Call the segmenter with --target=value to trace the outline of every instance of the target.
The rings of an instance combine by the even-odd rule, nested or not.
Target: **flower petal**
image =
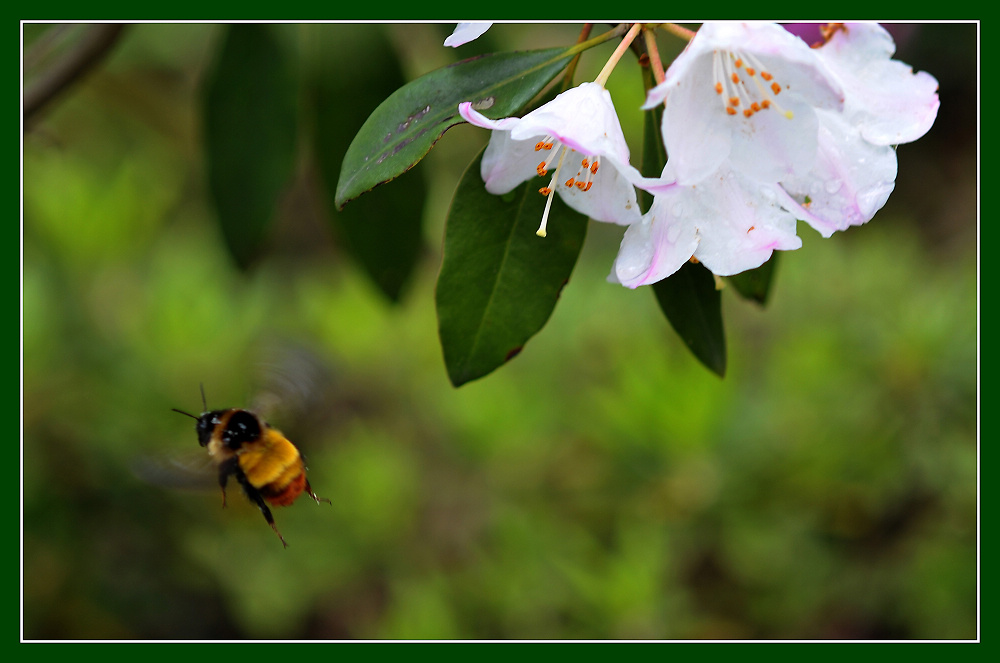
[[[763,186],[743,176],[726,164],[718,171],[695,186],[675,186],[656,196],[650,209],[640,223],[630,226],[624,237],[611,279],[631,288],[656,282],[673,274],[693,255],[715,274],[727,276],[760,266],[777,250],[793,250],[801,247],[801,240],[796,234],[796,218],[780,206],[782,192],[775,185]],[[667,182],[673,176],[668,163],[662,177]]]
[[[495,195],[501,195],[507,193],[526,181],[537,176],[536,166],[540,159],[535,152],[533,143],[523,140],[513,140],[509,131],[493,131],[481,163],[481,174],[488,192]]]
[[[809,204],[793,211],[825,237],[829,237],[833,232],[866,223],[885,203],[894,186],[897,170],[896,152],[891,146],[873,144],[865,140],[859,130],[851,125],[848,119],[839,114],[823,111],[818,114],[820,121],[819,144],[817,157],[813,170],[804,177],[789,178],[780,184],[800,205],[808,198]]]
[[[593,177],[591,191],[582,191],[574,186],[565,186],[565,176],[561,177],[563,182],[557,184],[557,190],[564,202],[572,208],[594,220],[625,225],[636,223],[641,219],[641,213],[633,183],[622,172],[623,168],[611,157],[605,157],[599,170]]]
[[[937,80],[926,72],[914,73],[911,67],[900,61],[891,59],[895,49],[891,35],[877,23],[848,23],[817,51],[839,78],[846,92],[848,103],[845,112],[860,129],[865,139],[878,145],[893,145],[913,141],[925,134],[935,121],[939,105]]]
[[[618,117],[609,92],[602,85],[592,82],[585,82],[560,94],[551,101],[524,116],[519,124],[511,130],[513,139],[522,139],[537,136],[552,135],[570,147],[584,154],[594,154],[612,156],[626,164],[629,160],[629,152]]]
[[[723,170],[697,188],[704,218],[698,218],[700,243],[694,254],[708,269],[719,276],[728,276],[758,267],[770,258],[774,250],[794,250],[801,247],[801,239],[796,234],[796,217],[780,207],[778,196],[773,186],[762,186],[732,171]]]
[[[609,279],[630,288],[651,284],[668,277],[677,271],[693,254],[698,245],[695,227],[684,218],[674,215],[670,212],[671,204],[668,196],[653,204],[649,212],[639,222],[629,226],[625,233]]]
[[[664,142],[681,184],[693,184],[717,170],[726,159],[745,174],[770,183],[784,176],[807,171],[815,153],[816,127],[814,108],[841,109],[844,95],[833,73],[806,44],[774,23],[706,22],[668,70],[664,82],[650,91],[644,109],[660,99],[666,103],[662,128]],[[728,82],[738,69],[740,84]],[[753,111],[749,105],[757,100],[761,110]],[[740,98],[736,107],[728,100]],[[719,90],[729,89],[728,96]]]
[[[465,44],[476,39],[487,31],[491,26],[493,22],[464,22],[458,24],[453,32],[444,42],[444,46],[455,47]]]

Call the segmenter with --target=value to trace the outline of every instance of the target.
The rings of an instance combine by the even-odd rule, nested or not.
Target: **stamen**
[[[773,80],[773,75],[764,69],[752,54],[740,54],[717,51],[713,55],[713,89],[725,100],[724,109],[728,115],[733,116],[739,114],[748,119],[761,110],[773,108],[790,120],[793,116],[793,112],[781,108],[775,98],[783,89],[779,83]],[[737,111],[736,107],[742,107],[743,111]],[[740,70],[746,75],[741,75]]]
[[[547,176],[558,153],[559,159],[549,184],[538,189],[539,193],[547,197],[546,203],[541,222],[536,234],[541,237],[546,237],[547,221],[553,195],[556,189],[556,183],[561,181],[560,174],[567,153],[576,153],[571,149],[566,147],[559,141],[550,136],[546,136],[536,144],[536,151],[545,150],[550,151],[549,156],[535,167],[539,176]],[[593,185],[593,177],[597,172],[600,165],[599,158],[592,155],[581,157],[580,166],[575,175],[563,181],[564,186],[570,188],[574,187],[583,192],[589,191]]]
[[[540,237],[546,237],[546,232],[547,220],[551,206],[552,200],[554,196],[555,183],[559,176],[559,172],[562,166],[566,150],[560,149],[558,151],[560,155],[559,162],[556,167],[555,172],[548,186],[539,191],[547,191],[546,195],[546,203],[540,225],[535,234]]]

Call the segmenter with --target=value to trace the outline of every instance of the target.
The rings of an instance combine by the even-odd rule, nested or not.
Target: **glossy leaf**
[[[518,354],[527,340],[540,330],[549,318],[578,258],[586,233],[587,219],[562,203],[558,196],[552,201],[546,238],[535,235],[547,199],[538,193],[538,183],[530,181],[504,196],[495,196],[486,192],[480,173],[481,154],[464,174],[454,197],[446,225],[443,263],[437,284],[436,299],[440,336],[447,370],[452,383],[457,386],[486,375]]]
[[[755,301],[762,305],[766,304],[777,263],[779,252],[774,252],[768,261],[756,269],[749,270],[726,278],[742,297]]]
[[[565,67],[575,52],[570,47],[483,55],[435,70],[408,83],[389,96],[371,115],[358,132],[345,155],[334,204],[339,208],[378,185],[394,179],[409,169],[427,154],[437,140],[451,127],[464,122],[458,113],[458,103],[471,101],[479,111],[491,118],[500,118],[517,113]]]
[[[271,25],[259,24],[235,24],[226,27],[217,61],[206,82],[203,113],[209,191],[216,207],[223,236],[232,255],[240,266],[247,267],[260,252],[276,212],[278,201],[293,172],[296,148],[297,122],[297,87],[289,54],[282,47]]]
[[[309,80],[310,97],[315,115],[314,147],[322,181],[329,200],[333,201],[344,155],[350,146],[353,128],[361,125],[378,104],[405,82],[401,66],[382,26],[317,24],[309,26],[311,42],[316,48]],[[427,190],[426,179],[420,169],[413,169],[393,183],[392,187],[374,191],[339,211],[329,206],[330,221],[341,245],[365,272],[382,293],[392,301],[397,301],[413,272],[423,248],[423,213]],[[344,61],[361,48],[368,54],[349,67],[342,66]]]
[[[716,288],[715,277],[709,270],[699,263],[686,262],[680,269],[668,278],[653,284],[654,293],[661,308],[675,330],[697,359],[708,368],[720,376],[724,376],[726,367],[726,350],[721,309],[721,292]]]

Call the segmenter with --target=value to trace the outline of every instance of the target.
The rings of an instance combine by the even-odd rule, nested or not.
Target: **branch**
[[[23,115],[25,126],[50,101],[77,80],[92,67],[107,53],[117,40],[126,25],[120,24],[94,24],[84,35],[74,49],[68,52],[29,87],[23,91]]]

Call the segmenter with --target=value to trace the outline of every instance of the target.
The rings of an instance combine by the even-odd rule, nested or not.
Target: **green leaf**
[[[485,376],[515,356],[529,339],[542,328],[550,316],[576,262],[586,236],[587,218],[566,206],[556,195],[549,214],[547,238],[540,238],[535,233],[543,214],[546,198],[538,193],[537,182],[529,181],[506,196],[493,196],[486,191],[480,173],[481,154],[469,167],[458,186],[447,220],[442,268],[437,283],[436,300],[440,337],[449,377],[455,386]]]
[[[677,333],[699,361],[721,377],[726,373],[726,350],[721,309],[721,293],[716,287],[714,275],[700,263],[686,262],[676,273],[652,286],[660,307]]]
[[[405,82],[401,66],[382,26],[316,24],[310,26],[310,43],[316,47],[309,85],[315,118],[314,146],[322,181],[330,202],[334,199],[343,157],[350,145],[353,128],[363,123],[372,109]],[[423,213],[427,190],[426,179],[420,169],[413,169],[397,180],[392,187],[374,191],[338,212],[330,207],[330,221],[342,245],[384,295],[393,301],[398,301],[404,286],[411,277],[423,248]],[[358,50],[363,50],[367,55],[346,68],[342,63]]]
[[[755,301],[762,306],[766,304],[778,259],[778,252],[774,252],[769,260],[759,267],[728,277],[727,280],[732,284],[739,294],[745,298]]]
[[[216,207],[223,236],[232,255],[241,267],[247,267],[259,253],[275,215],[277,203],[294,169],[297,128],[297,88],[288,54],[282,48],[271,26],[263,24],[236,24],[226,27],[217,61],[206,83],[203,111],[208,187]]]
[[[378,106],[358,132],[345,155],[334,203],[338,208],[376,186],[396,178],[423,158],[446,130],[465,121],[458,114],[458,103],[469,101],[481,112],[491,118],[505,117],[518,112],[562,70],[579,49],[568,47],[484,55],[459,62],[431,72],[404,85]]]

